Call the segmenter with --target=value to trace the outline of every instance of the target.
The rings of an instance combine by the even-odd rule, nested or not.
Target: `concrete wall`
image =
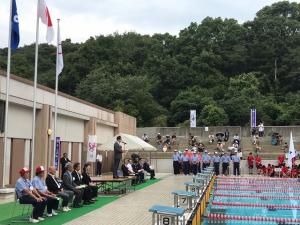
[[[145,133],[151,138],[155,138],[158,132],[159,133],[164,136],[167,135],[171,135],[175,133],[180,137],[188,137],[189,132],[198,137],[206,140],[210,132],[214,134],[218,132],[224,132],[228,128],[231,138],[235,133],[239,134],[241,138],[250,136],[250,127],[241,127],[235,126],[237,127],[227,126],[221,126],[219,127],[208,127],[208,133],[204,127],[192,128],[166,127],[153,127],[137,128],[137,136],[141,137]],[[265,126],[265,134],[267,137],[271,137],[272,133],[277,132],[285,138],[290,138],[290,133],[292,130],[294,141],[296,142],[300,142],[300,126]]]
[[[84,120],[82,120],[68,116],[62,115],[58,115],[57,120],[57,136],[61,138],[61,141],[78,142],[79,142],[83,143],[84,139]],[[53,122],[54,124],[54,120],[53,118]],[[54,125],[51,126],[54,127]]]
[[[37,103],[35,135],[35,151],[33,165],[31,162],[32,115],[33,99],[33,83],[28,80],[12,75],[10,80],[8,126],[8,133],[7,148],[5,153],[3,147],[3,133],[0,134],[0,186],[3,187],[3,177],[5,186],[13,186],[18,175],[19,169],[24,166],[35,168],[38,164],[46,167],[53,164],[54,155],[53,148],[53,143],[54,133],[48,134],[49,129],[54,130],[54,100],[55,95],[52,89],[39,85],[37,91]],[[97,135],[99,144],[106,142],[108,138],[113,137],[116,131],[132,134],[136,133],[136,122],[135,118],[120,112],[116,113],[117,117],[115,119],[115,112],[90,103],[66,94],[59,92],[58,103],[57,136],[61,138],[62,152],[66,152],[71,160],[85,163],[86,158],[87,140],[88,135]],[[5,88],[6,79],[4,71],[0,71],[0,101],[5,101],[6,87]],[[111,170],[111,157],[109,155],[107,163],[106,170]]]
[[[143,134],[146,133],[150,139],[150,140],[154,140],[156,137],[159,132],[162,136],[171,135],[175,133],[177,137],[182,138],[188,138],[190,132],[192,135],[196,136],[198,141],[208,141],[208,137],[210,133],[215,134],[219,132],[224,132],[227,128],[229,132],[231,137],[235,134],[239,134],[241,137],[242,129],[243,128],[236,126],[228,126],[226,127],[208,127],[208,131],[206,131],[204,127],[191,128],[169,127],[153,127],[137,128],[137,136],[142,137]]]
[[[113,137],[114,137],[114,129],[116,128],[103,124],[99,124],[98,122],[96,130],[97,140],[98,144],[103,144],[107,142],[107,141]]]
[[[31,139],[32,135],[32,108],[16,104],[10,104],[9,106],[8,121],[9,126],[8,129],[8,137]]]
[[[116,112],[115,115],[115,123],[118,124],[118,127],[116,127],[115,132],[115,134],[122,133],[130,134],[132,135],[136,135],[136,118],[128,115],[124,113],[120,112]]]

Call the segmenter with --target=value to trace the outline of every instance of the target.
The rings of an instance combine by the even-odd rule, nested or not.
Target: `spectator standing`
[[[237,151],[234,152],[236,153],[232,156],[233,166],[233,173],[235,176],[239,176],[240,174],[240,158],[237,154]]]
[[[197,175],[198,170],[197,166],[198,168],[199,160],[197,155],[197,151],[194,151],[192,156],[191,159],[191,170],[193,174],[193,175]]]
[[[252,156],[252,152],[250,152],[247,158],[248,166],[249,170],[249,174],[253,174],[254,159],[253,154]]]
[[[198,165],[197,172],[200,173],[201,173],[201,167],[202,157],[202,153],[200,152],[198,152],[197,156],[198,154]]]
[[[188,149],[185,149],[185,151],[182,157],[183,167],[183,169],[184,175],[189,175],[190,173],[190,158],[188,154]]]
[[[203,165],[203,169],[205,169],[205,168],[210,166],[211,157],[209,155],[207,151],[208,150],[205,150],[203,156],[202,157]]]
[[[158,133],[156,139],[156,141],[158,149],[162,151],[163,150],[163,146],[162,143],[163,145],[162,138],[162,137],[160,133]]]
[[[221,158],[220,160],[222,163],[222,174],[224,175],[228,175],[229,169],[228,171],[229,164],[231,160],[231,159],[227,152],[224,152],[224,154]]]
[[[215,152],[213,158],[212,156],[212,161],[214,166],[214,170],[217,176],[219,175],[220,158],[220,155],[219,157],[218,152]]]
[[[72,161],[67,157],[67,153],[63,153],[63,156],[60,160],[62,174],[61,172],[61,178],[62,178],[64,173],[66,172],[66,168],[65,165],[70,162]]]
[[[174,174],[176,175],[180,174],[180,156],[177,149],[175,149],[173,155],[173,166]]]
[[[263,137],[264,135],[264,125],[262,121],[258,126],[259,136],[259,137]]]
[[[258,175],[259,173],[259,172],[261,168],[262,164],[262,160],[260,156],[258,155],[255,156],[255,161]]]
[[[224,133],[224,141],[227,142],[229,140],[230,134],[227,128]]]
[[[101,176],[102,166],[102,162],[103,158],[101,153],[100,155],[99,152],[96,157],[96,174],[97,176]]]

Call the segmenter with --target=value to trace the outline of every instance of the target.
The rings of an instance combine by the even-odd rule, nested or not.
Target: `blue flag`
[[[12,50],[16,50],[18,47],[20,38],[19,35],[19,21],[17,11],[16,0],[12,0],[12,19],[11,17],[12,22],[11,39],[11,48]]]

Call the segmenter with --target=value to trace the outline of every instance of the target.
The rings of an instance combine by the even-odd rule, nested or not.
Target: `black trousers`
[[[89,187],[91,190],[92,198],[96,198],[98,195],[98,187],[96,186],[89,186]]]
[[[153,179],[155,176],[155,170],[151,169],[150,169],[145,172],[150,173],[150,179]]]
[[[80,204],[82,201],[84,190],[82,189],[75,189],[73,190],[74,194],[75,197],[73,201],[73,206],[75,206],[75,207],[79,205],[80,205]]]
[[[205,169],[205,168],[210,166],[210,163],[207,163],[203,162],[202,168]]]
[[[32,197],[28,195],[23,195],[19,200],[21,205],[22,204],[31,204],[33,206],[32,217],[32,218],[37,219],[39,218],[37,217],[42,217],[47,203],[47,200],[41,201],[43,202],[38,202]]]
[[[233,168],[234,166],[233,170],[233,174],[236,175],[240,175],[240,163],[238,162],[234,162]]]
[[[183,171],[185,175],[186,175],[190,173],[190,165],[188,161],[184,161],[183,164]]]
[[[116,158],[114,159],[113,170],[113,177],[117,177],[118,176],[117,172],[119,167],[119,164],[121,160],[121,158]]]
[[[198,170],[197,172],[198,168],[197,169],[198,165],[199,164],[192,164],[191,167],[192,173],[195,175],[197,175]]]
[[[101,175],[102,166],[102,162],[98,161],[96,163],[96,175]]]
[[[222,163],[222,173],[223,175],[227,175],[228,173],[228,169],[229,163]]]
[[[57,210],[58,208],[59,200],[58,200],[55,198],[53,198],[47,197],[47,213],[50,214],[52,213],[52,210]]]
[[[214,162],[214,170],[217,176],[218,174],[219,176],[219,164],[221,163],[217,162]]]
[[[173,167],[175,176],[176,174],[180,174],[180,168],[179,161],[173,161]]]
[[[198,163],[197,172],[200,173],[201,173],[201,162]]]
[[[63,176],[66,171],[66,167],[65,169],[62,165],[62,167],[61,180],[63,180]]]

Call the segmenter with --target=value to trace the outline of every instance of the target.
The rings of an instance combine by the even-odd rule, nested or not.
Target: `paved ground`
[[[86,224],[93,225],[91,224],[100,225],[147,225],[151,224],[151,220],[152,216],[148,211],[151,206],[155,204],[169,205],[169,206],[173,205],[173,196],[171,192],[176,189],[180,189],[184,190],[184,186],[183,183],[192,179],[192,176],[176,176],[163,174],[164,178],[159,182],[152,185],[141,190],[133,192],[99,209],[85,215],[75,220],[69,222],[68,225],[79,225]]]

